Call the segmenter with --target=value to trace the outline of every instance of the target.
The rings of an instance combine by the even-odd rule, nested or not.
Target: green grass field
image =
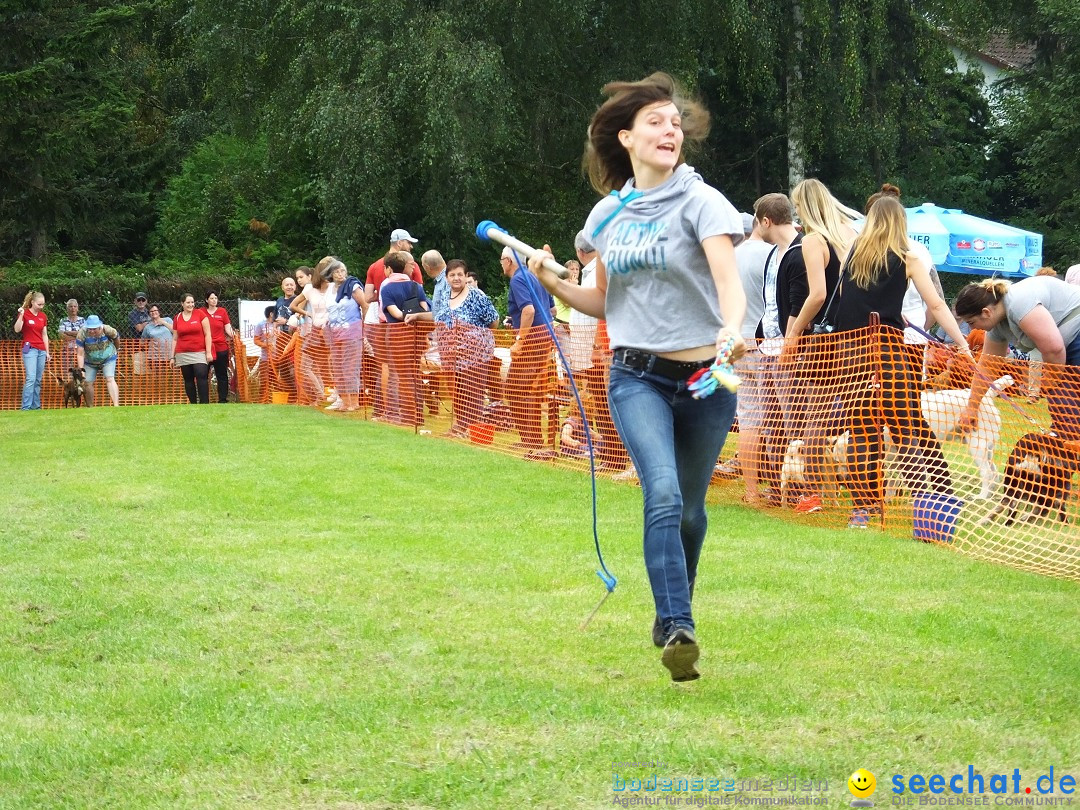
[[[652,609],[640,553],[640,492],[635,486],[599,483],[601,540],[619,585],[586,632],[578,626],[603,594],[591,541],[587,477],[396,429],[297,408],[176,406],[0,414],[3,454],[0,481],[0,808],[596,808],[613,806],[615,778],[827,779],[830,805],[847,805],[846,778],[859,766],[877,774],[877,806],[889,805],[892,774],[1022,771],[1026,787],[1050,768],[1080,777],[1080,605],[1078,585],[982,563],[901,537],[807,527],[738,506],[714,505],[695,603],[703,654],[700,682],[672,685],[649,638]]]

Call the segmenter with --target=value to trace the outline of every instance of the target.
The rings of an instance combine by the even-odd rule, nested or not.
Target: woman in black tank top
[[[910,278],[936,319],[959,346],[967,346],[958,324],[932,283],[927,265],[909,250],[905,210],[895,197],[882,197],[869,210],[866,223],[844,267],[834,320],[837,332],[855,332],[870,326],[872,312],[879,315],[881,329],[851,336],[848,353],[850,380],[844,387],[854,461],[850,471],[854,508],[849,527],[866,528],[873,512],[881,507],[883,486],[881,452],[882,427],[887,427],[893,443],[898,447],[898,462],[907,486],[914,493],[928,491],[953,496],[951,475],[939,441],[921,412],[922,369],[904,349],[902,304]]]

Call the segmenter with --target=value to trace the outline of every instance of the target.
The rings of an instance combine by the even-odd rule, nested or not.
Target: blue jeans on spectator
[[[1063,370],[1062,376],[1052,388],[1048,389],[1046,395],[1051,422],[1051,428],[1067,441],[1080,441],[1080,334],[1066,347],[1065,365],[1069,367]]]
[[[21,350],[25,373],[25,380],[22,392],[21,410],[41,409],[41,396],[42,382],[46,363],[47,355],[45,351],[30,347],[26,347]]]
[[[644,496],[644,558],[657,612],[666,634],[676,623],[693,629],[689,587],[696,578],[699,558],[707,527],[705,497],[717,459],[731,427],[736,406],[736,396],[722,387],[704,399],[693,399],[685,382],[630,368],[618,361],[612,361],[609,385],[609,401],[612,418],[635,466]]]

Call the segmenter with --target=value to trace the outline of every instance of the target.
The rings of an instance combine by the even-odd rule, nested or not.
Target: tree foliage
[[[0,257],[41,257],[51,248],[82,248],[114,257],[138,241],[137,229],[146,225],[151,189],[149,173],[156,141],[152,130],[140,120],[140,102],[146,62],[137,36],[138,10],[129,3],[62,0],[27,0],[6,3],[0,23],[4,48],[0,58],[0,113]]]
[[[159,255],[167,259],[195,258],[242,272],[261,272],[286,269],[289,264],[317,250],[310,185],[300,176],[291,176],[270,158],[264,135],[250,141],[234,136],[212,135],[197,147],[184,161],[179,172],[169,182],[160,207],[161,215],[152,241]]]
[[[1003,100],[1008,123],[997,153],[1005,184],[1000,207],[1017,213],[1022,221],[1046,234],[1044,257],[1067,265],[1080,261],[1080,188],[1075,179],[1080,176],[1080,121],[1074,113],[1080,103],[1080,6],[1072,0],[1040,0],[1015,10],[1015,27],[1018,35],[1037,43],[1036,63],[1030,71],[1018,75],[1005,89]]]

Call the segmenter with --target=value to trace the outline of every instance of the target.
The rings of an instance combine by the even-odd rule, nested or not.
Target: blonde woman
[[[368,309],[363,284],[355,277],[349,274],[345,264],[335,257],[324,257],[317,270],[330,275],[334,291],[328,303],[328,318],[332,368],[336,390],[340,398],[338,402],[331,405],[331,409],[351,412],[358,410],[358,399],[361,380],[361,363],[363,351],[363,321]]]
[[[777,385],[786,404],[784,412],[785,430],[779,443],[785,449],[793,439],[805,440],[810,469],[820,469],[821,464],[813,458],[824,450],[818,438],[830,407],[831,395],[821,383],[829,375],[821,352],[826,347],[801,342],[821,316],[838,283],[841,263],[856,233],[850,225],[854,212],[839,203],[819,180],[810,178],[799,183],[791,192],[792,205],[804,229],[782,252],[777,271],[776,294],[778,325],[785,338],[778,360]],[[807,513],[820,512],[823,506],[820,494],[813,486],[802,491],[795,511]],[[797,367],[794,362],[800,354],[812,356],[812,362]],[[777,245],[778,235],[766,236],[763,230],[763,238]]]
[[[852,220],[848,209],[837,201],[819,180],[808,178],[797,185],[792,191],[791,197],[797,215],[803,227],[802,252],[806,275],[807,294],[798,310],[792,306],[785,334],[786,339],[785,352],[792,347],[795,339],[808,333],[839,279],[840,264],[856,234],[850,224]]]
[[[978,370],[972,382],[971,396],[960,421],[962,428],[974,425],[978,406],[994,375],[992,358],[1005,356],[1010,342],[1024,351],[1039,350],[1045,364],[1073,367],[1053,373],[1050,367],[1044,367],[1042,384],[1045,391],[1053,430],[1067,440],[1080,440],[1080,370],[1074,368],[1080,365],[1080,288],[1054,277],[1036,276],[1012,283],[998,278],[966,285],[960,292],[955,303],[955,314],[973,327],[987,332]]]
[[[958,324],[933,284],[929,269],[918,253],[909,249],[905,209],[896,197],[883,196],[870,207],[862,233],[855,241],[843,273],[834,323],[837,332],[855,331],[869,326],[871,313],[879,313],[881,326],[897,331],[883,333],[876,387],[858,382],[844,386],[861,399],[850,403],[847,412],[855,462],[851,468],[850,485],[854,507],[848,527],[866,529],[879,506],[882,483],[881,456],[881,421],[886,426],[904,461],[901,467],[911,492],[928,491],[953,496],[951,475],[939,441],[921,412],[921,365],[905,350],[903,306],[909,280],[913,283],[935,318],[972,362],[972,357]],[[861,339],[850,351],[863,357],[872,352]],[[870,366],[854,357],[850,366],[870,373]]]
[[[50,357],[49,340],[47,332],[47,316],[43,309],[46,300],[42,292],[29,291],[24,299],[23,306],[19,308],[13,330],[22,337],[21,350],[25,373],[25,380],[22,393],[21,410],[30,410],[41,409],[41,393],[43,376],[46,364]]]

